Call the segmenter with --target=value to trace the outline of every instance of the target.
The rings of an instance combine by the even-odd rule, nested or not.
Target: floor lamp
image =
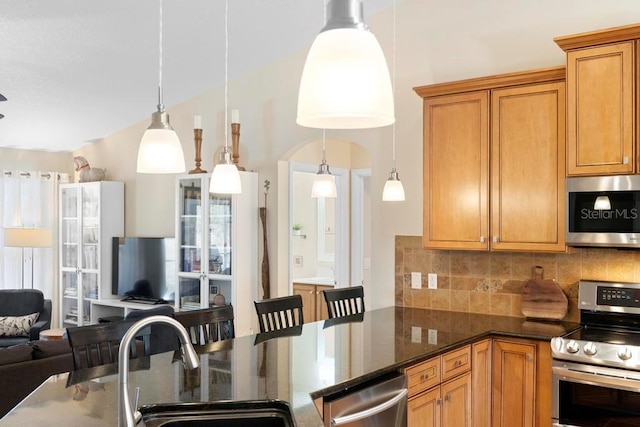
[[[27,260],[31,266],[27,265],[27,271],[31,271],[30,284],[30,289],[33,289],[34,281],[34,264],[33,260],[34,256],[33,248],[44,248],[52,246],[52,230],[45,228],[4,228],[4,247],[15,247],[22,248],[22,287],[25,288],[25,264]],[[25,256],[25,249],[31,248],[31,256]]]

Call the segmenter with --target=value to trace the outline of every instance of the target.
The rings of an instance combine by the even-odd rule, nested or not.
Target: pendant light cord
[[[159,0],[159,72],[158,95],[158,103],[157,107],[160,112],[164,111],[162,81],[163,73],[162,75],[163,55],[163,1]]]
[[[228,149],[228,116],[228,53],[228,0],[225,0],[225,64],[225,72],[224,103],[224,121],[225,149]]]
[[[396,78],[396,0],[394,0],[393,5],[393,38],[392,61],[392,92],[394,104],[394,109],[395,107]],[[392,128],[392,166],[395,171],[396,168],[395,138],[396,130],[395,119]]]
[[[322,159],[323,163],[326,163],[326,149],[325,145],[326,129],[323,129],[322,146]]]

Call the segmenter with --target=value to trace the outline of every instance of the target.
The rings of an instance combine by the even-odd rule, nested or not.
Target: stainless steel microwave
[[[580,177],[566,178],[567,202],[566,243],[571,246],[588,246],[640,248],[640,175]]]

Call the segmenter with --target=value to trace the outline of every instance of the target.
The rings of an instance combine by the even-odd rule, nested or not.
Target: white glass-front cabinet
[[[97,182],[66,184],[60,185],[60,222],[59,227],[60,257],[60,327],[82,326],[90,323],[91,300],[111,297],[111,277],[112,237],[124,236],[124,183],[120,182],[101,181]]]
[[[208,307],[223,302],[234,306],[236,336],[255,332],[257,321],[253,305],[259,284],[257,278],[257,239],[259,215],[258,205],[257,174],[252,172],[240,172],[243,193],[237,195],[217,194],[208,193],[211,174],[180,175],[177,179],[176,227],[178,271],[178,289],[176,293],[176,308],[181,311]]]

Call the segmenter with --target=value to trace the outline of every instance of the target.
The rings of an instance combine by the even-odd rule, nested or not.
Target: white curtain
[[[58,232],[58,186],[60,182],[68,182],[68,175],[55,172],[21,171],[4,171],[0,177],[0,216],[2,223],[0,230],[0,288],[7,289],[32,288],[41,290],[47,299],[52,299],[55,314],[58,298],[57,236]],[[47,228],[52,230],[53,237],[52,248],[17,248],[4,246],[4,228],[15,228],[13,227]]]

